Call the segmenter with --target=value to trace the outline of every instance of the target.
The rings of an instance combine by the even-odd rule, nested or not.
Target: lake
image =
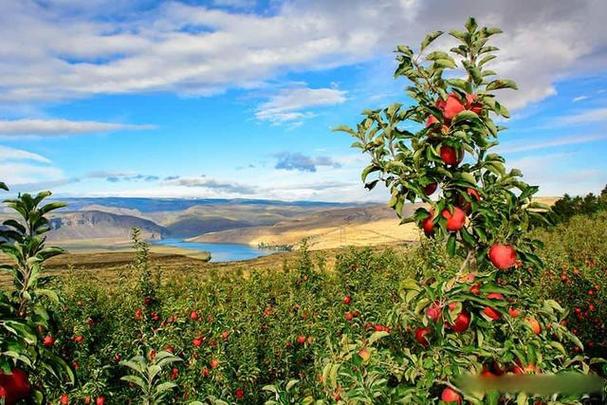
[[[182,239],[169,239],[152,242],[157,245],[172,246],[192,250],[210,252],[211,256],[211,262],[227,262],[232,261],[247,260],[271,254],[276,252],[271,250],[259,249],[253,246],[240,244],[218,243],[207,243],[189,242]]]

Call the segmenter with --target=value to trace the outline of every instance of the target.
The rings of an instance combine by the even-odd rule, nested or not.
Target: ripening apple
[[[370,353],[367,348],[364,348],[363,346],[363,348],[359,350],[358,355],[364,360],[362,361],[367,361],[370,357]]]
[[[510,307],[508,310],[509,315],[513,318],[517,318],[520,314],[520,310],[513,307]]]
[[[196,311],[192,311],[190,314],[190,319],[193,321],[197,321],[199,318],[198,312]]]
[[[451,166],[455,166],[459,164],[463,159],[464,155],[463,150],[454,148],[454,147],[446,145],[441,145],[440,147],[439,154],[442,161],[446,164]]]
[[[205,339],[203,338],[205,337],[197,337],[192,340],[192,342],[193,346],[198,347],[200,347],[203,343]]]
[[[431,330],[429,327],[420,327],[416,329],[415,334],[415,340],[420,344],[425,347],[429,346],[429,342],[426,336],[430,334]]]
[[[541,327],[538,321],[533,317],[529,317],[525,319],[525,321],[529,327],[530,327],[534,334],[539,335],[541,332]]]
[[[59,400],[59,404],[62,405],[69,405],[69,398],[68,394],[64,393],[60,396]]]
[[[55,339],[53,336],[49,335],[48,335],[44,337],[42,342],[44,346],[48,348],[52,347],[55,343]]]
[[[439,302],[435,302],[429,306],[426,311],[426,314],[430,320],[435,321],[439,320],[442,314],[442,311],[441,306]]]
[[[235,394],[236,399],[241,400],[244,398],[245,394],[243,389],[241,388],[236,388],[234,396]]]
[[[428,196],[432,195],[437,189],[438,185],[436,182],[434,182],[427,184],[424,188],[424,193]]]
[[[457,207],[453,207],[452,213],[449,209],[444,209],[441,214],[443,218],[447,219],[446,227],[449,232],[456,232],[460,230],[464,227],[466,220],[466,216],[465,212],[461,209]]]
[[[351,296],[348,295],[344,297],[343,302],[344,304],[348,305],[350,304],[352,300]]]
[[[493,321],[498,320],[500,317],[500,313],[496,310],[494,308],[490,307],[487,306],[486,308],[485,306],[482,312]]]
[[[210,362],[209,364],[212,370],[213,369],[214,369],[218,367],[219,365],[219,360],[215,359],[214,357]]]
[[[96,398],[96,405],[104,405],[105,403],[105,398],[104,396],[100,396]]]
[[[470,316],[467,312],[463,311],[457,315],[457,316],[453,324],[451,327],[454,331],[458,333],[462,333],[466,331],[470,325],[470,321],[471,317]]]
[[[456,94],[453,93],[448,95],[448,97],[444,104],[444,107],[442,108],[445,119],[450,120],[457,116],[461,112],[465,110],[465,106],[460,99]]]
[[[304,345],[306,341],[306,337],[302,335],[301,335],[296,338],[296,342],[301,345]]]
[[[447,388],[444,388],[441,394],[441,400],[447,403],[455,403],[460,404],[462,403],[462,399],[461,395],[451,388],[449,387],[445,387]]]
[[[424,232],[427,236],[429,236],[433,234],[434,230],[434,222],[433,213],[429,212],[426,218],[422,220],[421,225]]]
[[[512,267],[516,264],[517,256],[516,250],[510,245],[496,243],[491,246],[488,253],[489,259],[494,266],[500,270],[504,270],[508,269]]]
[[[28,374],[24,371],[17,368],[12,369],[11,374],[6,374],[0,370],[0,386],[4,388],[5,394],[5,404],[14,404],[20,400],[28,398],[30,393],[30,385],[28,379]]]

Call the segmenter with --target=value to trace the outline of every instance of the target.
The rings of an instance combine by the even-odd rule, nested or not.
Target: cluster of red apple
[[[443,134],[448,133],[451,122],[459,113],[468,110],[480,115],[483,109],[483,105],[476,101],[476,95],[468,93],[463,101],[455,92],[448,95],[447,100],[439,99],[436,103],[437,108],[442,112],[442,122],[432,114],[428,117],[426,124],[431,130],[438,126]],[[466,199],[459,198],[451,209],[445,208],[440,214],[446,221],[445,225],[448,232],[457,233],[466,225],[473,206]],[[516,265],[517,261],[516,251],[512,245],[496,243],[489,250],[489,259],[494,266],[501,270],[506,270]],[[448,166],[455,167],[463,160],[464,154],[463,150],[446,145],[441,145],[439,151],[441,159]],[[435,219],[435,213],[431,210],[420,224],[425,234],[429,236],[434,235]],[[481,202],[481,195],[476,188],[468,187],[465,193],[477,202]],[[425,186],[424,191],[427,196],[433,195],[439,185],[435,182]]]

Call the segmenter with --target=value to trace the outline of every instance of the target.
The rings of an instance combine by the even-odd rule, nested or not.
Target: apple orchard
[[[389,204],[400,218],[405,204],[423,202],[411,218],[400,219],[415,222],[424,236],[419,244],[400,252],[390,249],[342,249],[329,270],[325,253],[311,253],[304,244],[280,269],[253,269],[245,265],[201,270],[194,268],[164,269],[152,260],[147,244],[134,232],[135,256],[132,265],[103,276],[71,268],[54,277],[45,270],[47,260],[64,252],[59,248],[46,246],[46,235],[51,229],[48,215],[65,205],[45,200],[51,193],[23,194],[4,203],[16,217],[2,223],[0,248],[8,259],[0,265],[13,284],[0,292],[0,404],[220,404],[243,403],[288,404],[395,404],[582,404],[596,394],[596,375],[604,376],[606,297],[600,285],[606,281],[607,255],[605,216],[579,218],[550,232],[550,208],[533,199],[539,188],[524,183],[520,170],[507,168],[503,157],[492,152],[504,127],[497,124],[510,116],[497,97],[503,89],[516,90],[516,85],[488,68],[499,50],[489,43],[501,30],[479,26],[470,18],[463,29],[448,32],[457,44],[446,52],[436,46],[443,32],[430,32],[416,50],[398,45],[396,77],[407,79],[409,105],[395,104],[365,112],[356,127],[337,127],[355,138],[354,145],[371,159],[361,176],[368,190],[383,182],[392,195]],[[466,389],[466,375],[491,381],[518,375],[564,376],[579,382],[578,388],[562,385],[561,392],[482,389]],[[562,306],[554,297],[568,300]]]

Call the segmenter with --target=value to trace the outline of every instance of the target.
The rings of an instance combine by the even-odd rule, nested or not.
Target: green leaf
[[[486,91],[501,89],[509,88],[511,89],[518,90],[518,86],[516,84],[513,80],[505,79],[499,79],[493,81],[486,85]]]
[[[443,34],[443,31],[433,31],[425,36],[425,37],[421,43],[420,51],[422,51],[428,46],[435,40]]]

